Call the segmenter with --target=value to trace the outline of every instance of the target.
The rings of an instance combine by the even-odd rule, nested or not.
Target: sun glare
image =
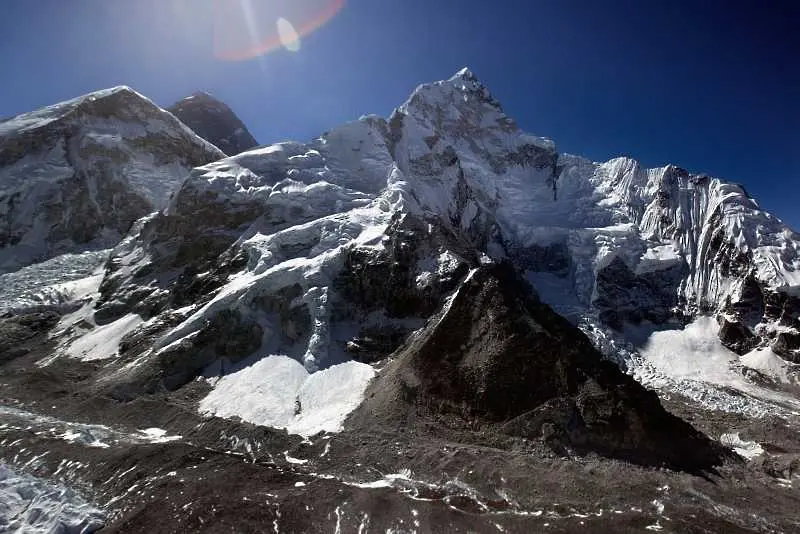
[[[298,51],[300,48],[300,38],[292,23],[282,17],[277,20],[277,31],[282,45],[288,50],[294,52]]]
[[[344,5],[344,0],[215,0],[214,41],[215,56],[220,59],[234,61],[248,60],[281,48],[294,52],[300,51],[301,39],[327,23]]]

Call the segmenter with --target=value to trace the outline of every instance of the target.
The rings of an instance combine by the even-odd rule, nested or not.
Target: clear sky
[[[235,23],[248,0],[1,0],[0,7],[0,117],[12,115],[104,87],[127,84],[165,106],[198,89],[208,91],[232,106],[261,144],[287,139],[306,140],[335,125],[367,113],[389,114],[420,83],[449,77],[463,66],[470,66],[526,131],[554,138],[560,150],[600,160],[627,154],[650,166],[670,163],[744,184],[753,197],[797,229],[800,225],[800,1],[567,0],[350,0],[322,26],[315,17],[331,0],[311,0],[305,14],[296,0],[249,0],[256,28],[238,28],[240,38],[253,29],[274,29],[277,16],[315,29],[291,51],[281,48],[254,59],[235,61],[215,57],[215,36],[224,31],[237,38]]]

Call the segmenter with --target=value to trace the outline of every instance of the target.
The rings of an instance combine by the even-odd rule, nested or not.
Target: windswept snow
[[[0,531],[11,534],[89,534],[102,528],[105,523],[105,514],[72,489],[62,484],[56,484],[25,474],[16,473],[4,464],[0,464]]]
[[[366,387],[376,373],[370,365],[351,361],[309,374],[302,364],[286,356],[274,355],[263,358],[252,365],[234,373],[221,377],[214,386],[214,390],[200,402],[200,412],[225,418],[239,417],[243,420],[251,423],[285,429],[291,433],[308,436],[323,432],[339,432],[348,414],[360,404]]]

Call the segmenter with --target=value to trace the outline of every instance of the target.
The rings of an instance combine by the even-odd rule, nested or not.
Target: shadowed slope
[[[665,411],[655,393],[647,390],[602,358],[583,333],[538,300],[509,264],[483,266],[468,277],[452,298],[422,331],[408,341],[368,390],[366,402],[352,418],[353,424],[366,426],[376,418],[410,425],[434,419],[452,428],[492,430],[530,438],[540,437],[556,447],[568,447],[583,453],[590,451],[646,465],[663,466],[695,472],[708,470],[722,461],[724,449],[678,418]]]

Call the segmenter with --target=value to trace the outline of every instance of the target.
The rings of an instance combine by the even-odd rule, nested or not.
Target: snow
[[[84,446],[102,448],[113,447],[120,443],[131,443],[135,444],[150,443],[164,443],[181,439],[181,436],[169,435],[166,430],[158,428],[151,428],[137,431],[133,433],[122,432],[103,425],[81,423],[62,420],[7,406],[0,406],[0,420],[5,428],[11,428],[32,433],[50,439],[58,439]]]
[[[79,254],[64,254],[43,262],[31,265],[10,273],[0,274],[0,287],[4,288],[0,296],[0,312],[7,310],[20,313],[42,309],[55,309],[66,312],[70,307],[91,297],[97,290],[102,279],[103,265],[109,254],[109,250],[86,251]]]
[[[579,322],[585,311],[585,305],[579,301],[570,279],[544,272],[525,271],[525,278],[533,287],[541,301],[551,306],[555,311],[575,324]]]
[[[84,361],[91,361],[107,359],[116,356],[120,343],[125,336],[143,323],[142,317],[135,314],[127,314],[119,319],[106,325],[98,326],[85,333],[72,342],[66,347],[65,352],[68,356],[80,359]]]
[[[162,209],[191,169],[190,158],[210,160],[226,156],[172,116],[128,87],[117,87],[96,92],[0,122],[0,145],[11,147],[18,145],[25,151],[9,153],[0,167],[0,218],[7,220],[1,240],[14,244],[0,248],[0,272],[7,271],[62,253],[88,248],[106,248],[118,242],[126,228],[99,228],[86,235],[77,230],[71,235],[65,229],[80,226],[72,219],[81,215],[114,221],[117,210],[131,210]],[[95,101],[116,97],[112,105],[124,107],[119,114],[109,115],[95,108]],[[96,192],[113,190],[115,202],[100,206]],[[165,138],[170,139],[172,145],[155,154],[152,146]],[[75,189],[86,194],[77,196]]]
[[[708,408],[760,417],[770,414],[787,415],[800,415],[800,402],[791,395],[769,389],[748,380],[741,372],[743,362],[757,363],[764,358],[760,355],[749,354],[742,358],[722,345],[717,337],[718,327],[715,319],[701,315],[683,329],[672,329],[649,331],[647,326],[636,328],[628,326],[627,338],[644,340],[638,348],[639,355],[628,360],[629,370],[637,380],[647,386],[666,391],[674,391],[697,401]],[[773,364],[771,358],[765,359]]]
[[[141,439],[151,443],[165,443],[181,439],[182,436],[178,435],[169,435],[167,431],[163,429],[154,427],[137,431],[139,432]]]
[[[296,458],[291,456],[288,451],[284,451],[284,457],[287,462],[293,464],[298,465],[302,465],[308,463],[308,459],[302,459]]]
[[[56,484],[25,474],[15,472],[0,462],[0,531],[12,534],[36,534],[40,533],[89,534],[102,528],[105,522],[105,514],[72,489],[62,484]]]
[[[757,348],[739,358],[742,365],[760,372],[781,383],[789,384],[793,383],[792,377],[795,373],[789,372],[799,367],[795,364],[791,364],[774,353],[771,348]]]
[[[656,271],[672,267],[683,262],[683,258],[679,255],[672,244],[651,247],[647,249],[640,259],[636,272],[639,275]]]
[[[692,380],[700,380],[722,385],[730,385],[732,381],[731,367],[737,360],[736,354],[722,346],[716,334],[718,326],[712,317],[701,317],[681,330],[668,330],[654,332],[640,352],[649,363],[671,377]]]
[[[0,136],[5,137],[46,127],[57,121],[68,119],[84,106],[89,103],[123,93],[134,96],[139,104],[147,108],[160,110],[159,116],[160,122],[151,123],[147,125],[147,130],[156,131],[160,128],[177,129],[182,135],[193,137],[212,149],[210,144],[200,138],[190,129],[167,112],[159,108],[149,99],[127,86],[117,86],[96,91],[65,101],[30,112],[21,114],[0,122]]]
[[[102,441],[91,432],[85,429],[82,429],[78,431],[69,429],[58,437],[68,442],[81,444],[89,447],[104,448],[110,447],[110,445]]]
[[[255,424],[285,429],[289,432],[307,437],[322,432],[340,432],[346,416],[360,404],[366,387],[376,373],[370,365],[350,361],[309,374],[300,362],[285,356],[273,355],[264,358],[246,368],[220,378],[213,390],[200,403],[200,413],[226,418],[239,417],[243,420]]]
[[[760,282],[790,292],[798,272],[797,236],[772,217],[758,210],[741,188],[717,180],[691,176],[672,166],[647,169],[628,157],[597,164],[577,156],[557,155],[552,141],[521,132],[471,72],[463,70],[447,81],[420,85],[389,121],[372,115],[344,125],[307,144],[288,142],[261,147],[195,170],[183,188],[210,197],[224,209],[243,205],[283,214],[281,227],[263,219],[254,222],[237,244],[249,253],[248,267],[201,308],[156,343],[157,351],[195,332],[219,310],[233,308],[248,314],[255,299],[298,284],[313,317],[314,331],[306,347],[271,347],[270,353],[300,356],[308,373],[336,361],[330,350],[332,280],[342,267],[342,251],[351,244],[378,246],[393,214],[400,212],[435,218],[479,243],[483,240],[494,258],[509,257],[526,247],[565,247],[569,272],[526,272],[543,299],[578,325],[591,316],[598,272],[619,257],[636,275],[654,277],[664,270],[687,273],[674,290],[689,303],[720,304],[736,292],[735,280],[721,274],[708,250],[714,235],[721,235],[737,249],[753,250]],[[719,345],[716,323],[702,319],[681,333],[657,332],[641,354],[626,362],[648,385],[675,388],[718,407],[763,412],[771,401],[785,403],[785,398],[750,383],[741,374],[742,366],[768,367],[774,373],[776,362],[748,356],[742,360]],[[415,273],[417,285],[424,288],[452,258],[421,259]],[[286,405],[261,415],[254,407],[244,409],[252,419],[284,422],[295,407]],[[261,317],[266,339],[276,339],[277,325]],[[678,343],[677,356],[668,349],[671,343]],[[292,392],[298,385],[290,380],[285,385]],[[169,212],[181,209],[175,202]]]
[[[566,268],[520,264],[544,301],[592,333],[594,341],[613,351],[645,385],[680,392],[717,408],[764,414],[774,402],[791,412],[797,403],[748,381],[741,372],[747,366],[784,381],[791,372],[769,351],[737,356],[720,345],[714,320],[702,317],[683,330],[612,333],[597,323],[593,303],[598,272],[618,258],[637,275],[656,280],[663,270],[678,278],[673,291],[689,310],[719,308],[729,297],[734,303],[743,284],[720,265],[716,255],[751,255],[754,275],[765,289],[800,294],[800,237],[754,203],[739,186],[685,172],[672,166],[649,169],[624,156],[601,164],[557,152],[553,141],[523,132],[467,68],[448,80],[419,86],[388,120],[371,115],[341,126],[308,143],[287,142],[264,146],[194,169],[166,209],[169,215],[192,217],[197,204],[180,202],[181,197],[202,199],[214,208],[262,214],[241,231],[235,246],[247,254],[247,266],[154,345],[155,353],[198,332],[217,313],[230,308],[259,323],[264,332],[263,346],[254,357],[272,354],[221,378],[202,406],[204,413],[237,417],[306,434],[321,428],[325,419],[335,421],[358,401],[329,381],[334,376],[358,390],[372,372],[352,362],[331,367],[345,356],[335,351],[332,331],[348,327],[335,324],[336,280],[350,246],[381,248],[385,230],[398,214],[409,213],[441,225],[467,247],[496,258],[531,258],[542,246],[565,251]],[[306,307],[313,327],[309,338],[285,342],[281,323],[258,308],[258,300],[298,286],[300,296],[288,305]],[[72,350],[91,358],[112,356],[123,334],[136,326],[136,318],[130,316],[95,329],[74,343]],[[146,250],[137,245],[137,228],[120,246],[121,276],[127,276],[148,259]],[[420,260],[414,273],[418,286],[426,287],[437,273],[450,270],[458,259],[447,255]],[[106,146],[118,142],[111,124],[87,141]],[[147,164],[133,174],[136,182],[165,180]],[[44,158],[58,167],[63,155],[57,150]],[[641,352],[626,343],[639,341]],[[177,168],[164,168],[165,174],[173,175]]]
[[[739,433],[727,433],[720,436],[720,442],[724,445],[732,448],[738,454],[748,460],[751,460],[764,453],[764,449],[757,442],[751,441],[745,441],[740,438]]]

